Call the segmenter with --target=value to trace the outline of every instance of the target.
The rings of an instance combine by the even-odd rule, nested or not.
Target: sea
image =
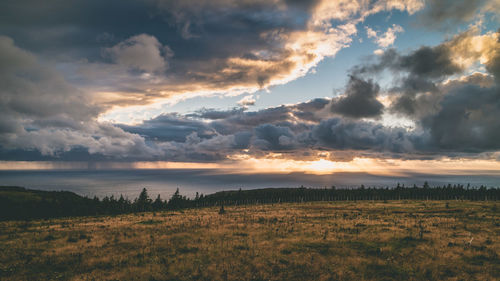
[[[337,188],[356,188],[362,185],[366,187],[393,187],[399,184],[407,186],[422,185],[426,181],[432,186],[451,184],[459,184],[475,186],[500,187],[500,173],[496,175],[430,175],[411,173],[395,176],[376,175],[367,173],[337,173],[320,175],[296,172],[292,173],[274,173],[252,174],[232,173],[222,172],[216,169],[128,169],[126,170],[6,170],[0,171],[0,186],[21,186],[26,188],[53,191],[71,191],[83,196],[93,197],[116,196],[122,195],[131,199],[136,198],[142,189],[146,188],[150,197],[156,198],[157,194],[164,199],[169,198],[178,188],[181,194],[191,198],[197,193],[208,194],[228,190],[287,187],[294,187],[329,188],[333,186]]]

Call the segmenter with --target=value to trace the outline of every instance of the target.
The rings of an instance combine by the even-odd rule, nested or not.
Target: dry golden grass
[[[89,217],[27,222],[0,222],[0,280],[38,280],[51,279],[74,280],[496,280],[500,274],[500,203],[494,202],[393,201],[387,202],[346,202],[285,204],[226,207],[226,214],[219,215],[217,208],[194,209],[177,212],[144,213],[109,217]]]

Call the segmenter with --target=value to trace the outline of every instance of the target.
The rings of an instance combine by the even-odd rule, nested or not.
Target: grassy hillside
[[[69,216],[74,216],[96,214],[96,208],[100,202],[80,196],[72,192],[66,191],[46,191],[26,189],[21,187],[9,187],[2,186],[0,189],[0,220],[11,219],[30,219]]]
[[[0,223],[0,280],[33,280],[50,279],[73,280],[495,280],[500,274],[500,202],[453,201],[379,201],[291,203],[226,207],[226,214],[220,214],[217,207],[158,212],[152,212],[103,217],[86,217],[25,222],[13,221]]]

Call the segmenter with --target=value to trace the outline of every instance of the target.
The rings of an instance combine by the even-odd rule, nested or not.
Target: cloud
[[[326,57],[331,57],[351,43],[352,38],[357,32],[356,25],[368,16],[383,11],[398,10],[414,13],[423,7],[423,2],[415,0],[381,1],[297,1],[279,0],[275,1],[197,0],[182,1],[132,0],[99,2],[76,0],[72,4],[58,3],[48,8],[32,0],[21,0],[14,5],[0,5],[1,25],[0,32],[13,38],[27,49],[49,61],[57,62],[67,81],[74,86],[92,93],[91,98],[100,103],[124,106],[149,104],[160,99],[177,99],[181,96],[252,93],[260,89],[287,83],[305,75]]]
[[[245,107],[248,106],[255,105],[256,100],[253,95],[249,95],[244,97],[239,101],[238,100],[238,105]]]
[[[452,75],[456,75],[461,73],[465,70],[465,66],[455,59],[462,57],[454,49],[458,45],[462,44],[464,40],[464,36],[458,35],[450,40],[439,45],[431,47],[427,46],[423,46],[407,54],[402,55],[393,49],[388,49],[382,54],[377,56],[375,63],[371,63],[363,64],[353,67],[352,74],[361,77],[368,77],[379,74],[386,70],[390,71],[394,78],[392,85],[388,91],[391,93],[390,98],[392,101],[390,108],[393,112],[400,113],[412,117],[418,117],[428,113],[435,108],[442,96],[438,86],[444,79]]]
[[[164,46],[153,36],[145,34],[140,34],[127,39],[110,48],[104,49],[105,55],[110,56],[114,63],[130,68],[148,72],[166,71],[167,63],[164,56],[169,57],[173,55],[172,52],[168,46]]]
[[[498,19],[498,12],[500,9],[500,3],[496,0],[428,0],[425,8],[419,17],[418,25],[420,24],[433,29],[437,28],[442,29],[450,29],[456,27],[458,24],[465,23],[484,17],[485,14],[491,14]]]
[[[346,91],[344,95],[336,99],[332,100],[331,107],[332,112],[348,117],[356,118],[369,117],[379,117],[382,113],[384,106],[377,99],[380,88],[377,84],[370,80],[366,81],[354,76],[350,76]]]
[[[243,113],[246,110],[243,108],[234,108],[231,110],[220,110],[208,109],[204,108],[200,110],[199,110],[194,113],[185,115],[188,117],[192,117],[206,119],[214,120],[223,119],[236,115]]]
[[[362,150],[384,152],[391,152],[409,154],[415,151],[412,138],[418,138],[418,136],[413,136],[407,132],[404,128],[388,128],[374,122],[356,121],[349,121],[339,118],[333,118],[320,122],[312,131],[313,137],[318,140],[319,144],[325,147],[340,150]]]
[[[198,121],[212,128],[214,137],[225,136],[229,139],[237,134],[244,133],[246,141],[244,147],[250,155],[264,157],[270,153],[278,153],[286,158],[304,159],[309,156],[316,157],[323,151],[329,151],[331,159],[346,160],[361,156],[381,158],[430,159],[444,157],[487,157],[488,153],[497,151],[500,137],[497,133],[499,125],[494,117],[500,115],[499,92],[495,78],[498,61],[497,45],[498,41],[496,34],[479,35],[472,32],[466,32],[434,47],[421,47],[407,54],[400,54],[393,50],[388,50],[373,64],[360,65],[354,68],[344,94],[332,99],[318,99],[303,103],[278,107],[252,112],[232,110],[226,112],[205,110],[191,117],[201,118],[206,117],[214,121],[208,122]],[[411,116],[417,127],[410,130],[402,127],[387,127],[378,122],[357,120],[356,118],[377,117],[382,113],[383,105],[376,99],[380,94],[380,87],[366,76],[375,76],[386,69],[399,74],[387,93],[391,99],[390,109]],[[478,73],[453,79],[448,78],[461,74],[468,63],[462,63],[471,58],[482,61],[493,76]],[[218,150],[218,156],[225,155],[226,159],[242,152],[223,144]],[[480,48],[469,45],[481,41]]]
[[[271,108],[254,112],[236,111],[232,110],[223,115],[220,111],[216,113],[217,118],[208,122],[202,119],[197,119],[201,116],[214,117],[206,110],[198,116],[166,115],[150,120],[136,126],[121,126],[125,131],[138,134],[162,150],[165,156],[164,160],[175,161],[218,161],[232,159],[235,155],[246,154],[253,157],[265,157],[270,153],[282,153],[284,158],[299,159],[312,159],[325,151],[333,152],[331,159],[349,160],[361,154],[379,157],[387,157],[402,154],[396,157],[406,157],[419,151],[414,144],[422,140],[422,136],[408,133],[405,128],[388,128],[375,122],[350,120],[338,117],[331,117],[327,119],[315,119],[304,113],[314,113],[322,110],[329,105],[329,100],[314,100],[306,103]]]
[[[1,112],[6,115],[15,116],[17,120],[34,118],[39,120],[53,116],[75,116],[77,120],[88,120],[97,114],[100,110],[97,105],[92,105],[90,101],[83,92],[68,84],[60,74],[48,67],[43,66],[34,55],[17,47],[12,39],[4,36],[0,36],[0,82],[2,86],[0,90],[1,94],[0,106],[2,107]]]
[[[385,51],[382,55],[378,57],[378,62],[373,64],[358,65],[353,68],[352,72],[357,75],[372,74],[378,73],[385,69],[389,69],[395,73],[403,71],[412,75],[424,78],[438,79],[449,75],[458,73],[464,69],[453,60],[451,49],[446,44],[442,44],[433,47],[423,46],[407,55],[399,55],[396,50],[392,49]]]
[[[180,116],[177,114],[164,114],[154,119],[144,121],[140,126],[136,126],[120,125],[121,128],[129,132],[143,136],[148,140],[153,141],[163,141],[161,142],[169,141],[184,142],[189,135],[196,133],[196,137],[209,138],[215,136],[216,132],[205,123]],[[215,117],[218,112],[206,112],[205,114],[213,118],[223,118],[223,116],[219,117]]]
[[[114,1],[98,4],[91,0],[51,6],[27,1],[1,9],[1,32],[10,36],[0,36],[0,155],[8,159],[15,153],[24,159],[91,159],[128,161],[149,160],[214,162],[244,157],[296,159],[325,158],[347,160],[357,157],[424,159],[447,157],[489,157],[500,149],[500,125],[494,117],[499,116],[500,46],[498,33],[489,32],[482,34],[477,26],[435,46],[423,46],[405,53],[389,48],[402,28],[394,25],[381,34],[368,27],[365,31],[385,50],[372,60],[353,68],[344,92],[339,96],[251,111],[244,107],[256,103],[252,93],[259,89],[288,82],[305,75],[323,59],[332,56],[350,44],[359,24],[369,15],[394,9],[414,13],[423,7],[422,1],[241,1],[223,0],[211,1]],[[98,122],[97,117],[116,106],[138,105],[183,95],[209,95],[228,92],[247,94],[239,103],[243,107],[226,110],[203,109],[187,114],[169,113],[131,125]],[[409,118],[415,125],[411,128],[384,125],[381,120],[387,115]],[[377,80],[385,71],[391,77],[382,88]],[[480,11],[490,11],[491,1],[480,5]],[[478,66],[483,73],[469,72]],[[57,42],[51,50],[50,38]],[[467,19],[467,13],[455,17]],[[39,36],[32,35],[42,29]]]
[[[68,84],[59,72],[49,67],[42,65],[35,55],[16,46],[11,38],[0,35],[0,82],[2,86],[0,90],[0,144],[1,149],[13,150],[17,149],[38,151],[42,155],[57,157],[61,153],[68,152],[74,149],[84,148],[90,154],[98,154],[113,157],[149,157],[157,152],[146,145],[143,138],[126,132],[110,124],[98,123],[95,119],[97,115],[105,110],[103,106],[93,103],[84,92]]]
[[[465,151],[473,153],[488,151],[495,151],[500,149],[500,122],[496,116],[500,116],[500,89],[497,84],[493,87],[483,87],[472,84],[463,83],[460,87],[455,88],[446,94],[440,104],[441,109],[434,114],[424,118],[423,125],[430,130],[430,134],[436,146],[442,149],[450,151]]]
[[[244,156],[257,158],[276,157],[296,160],[325,158],[344,161],[359,157],[415,159],[431,159],[443,157],[486,157],[499,149],[500,135],[496,134],[500,127],[495,117],[500,115],[498,80],[498,33],[479,34],[468,30],[434,47],[424,46],[405,54],[389,49],[372,61],[353,68],[344,93],[334,98],[320,98],[297,104],[285,105],[254,111],[238,108],[225,110],[202,109],[186,115],[175,113],[167,114],[133,125],[98,123],[94,116],[106,109],[93,104],[91,100],[80,99],[82,92],[72,89],[57,72],[38,65],[36,57],[16,47],[10,39],[2,38],[0,46],[3,50],[1,60],[7,62],[1,70],[4,84],[16,87],[5,87],[1,105],[7,113],[0,124],[1,134],[2,157],[10,157],[8,151],[38,151],[39,154],[21,154],[28,159],[117,159],[121,161],[148,160],[214,162],[229,160]],[[405,115],[415,122],[415,128],[382,125],[379,118],[387,112],[380,98],[386,98],[389,112]],[[388,71],[395,76],[388,88],[382,89],[374,79],[383,71]],[[477,73],[460,77],[466,67],[481,61],[489,73]],[[31,101],[39,94],[45,95],[38,109],[32,109]],[[19,96],[13,89],[33,89]],[[33,72],[27,76],[16,74],[23,73],[25,66]],[[56,99],[62,94],[65,98]],[[17,98],[17,103],[10,103]],[[46,88],[52,91],[41,91]]]
[[[396,38],[396,33],[400,33],[405,31],[404,30],[400,25],[394,24],[391,26],[393,27],[389,27],[386,32],[381,35],[377,35],[379,34],[371,28],[367,26],[365,27],[367,34],[368,38],[372,38],[380,47],[385,48],[389,47],[389,46],[393,45]]]
[[[291,149],[293,148],[294,137],[292,132],[289,127],[278,126],[271,124],[263,124],[255,127],[255,133],[256,139],[253,144],[264,150],[270,150],[275,151]]]
[[[428,138],[419,149],[426,151],[435,151],[443,154],[458,153],[480,153],[498,150],[500,137],[497,133],[499,128],[497,121],[493,116],[500,116],[498,67],[500,60],[499,51],[500,47],[499,34],[490,32],[480,35],[478,29],[474,27],[434,47],[424,46],[406,55],[402,55],[393,50],[389,50],[379,57],[376,63],[360,65],[353,69],[353,73],[363,76],[375,76],[388,69],[397,76],[388,92],[391,103],[390,108],[394,112],[408,116],[415,120],[420,129]],[[468,68],[481,62],[489,73],[474,73],[457,78],[450,78],[462,74]]]
[[[57,159],[59,155],[74,149],[83,149],[87,152],[89,156],[97,154],[106,158],[113,159],[151,159],[153,155],[161,155],[161,151],[158,151],[146,145],[143,138],[135,134],[131,134],[113,126],[104,124],[87,123],[84,130],[77,130],[79,131],[65,129],[41,128],[31,131],[24,131],[16,135],[12,140],[13,144],[7,144],[5,148],[15,147],[27,150],[37,150],[43,155],[51,156]]]
[[[439,108],[439,103],[448,91],[443,83],[450,77],[462,74],[468,69],[478,63],[482,63],[490,74],[498,79],[499,74],[497,68],[499,57],[498,33],[488,33],[481,35],[478,29],[474,27],[469,30],[455,36],[439,45],[431,47],[424,46],[405,55],[401,55],[397,51],[390,49],[379,56],[377,62],[357,66],[352,69],[354,74],[362,76],[369,76],[378,74],[385,70],[390,70],[395,78],[389,91],[392,99],[391,110],[417,119],[436,112]],[[483,77],[476,75],[471,75],[470,77]]]

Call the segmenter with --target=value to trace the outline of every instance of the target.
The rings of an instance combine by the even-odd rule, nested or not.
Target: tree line
[[[426,183],[422,186],[405,187],[399,184],[395,187],[378,188],[361,186],[356,188],[338,188],[334,187],[321,189],[301,187],[297,188],[271,188],[248,190],[222,191],[207,195],[197,194],[193,199],[180,195],[179,189],[167,200],[163,200],[159,195],[154,199],[150,198],[147,191],[144,187],[138,197],[133,200],[123,197],[107,196],[101,199],[97,197],[92,198],[80,196],[72,192],[64,191],[47,191],[31,190],[19,187],[0,187],[0,220],[12,220],[49,218],[75,216],[114,215],[118,214],[191,208],[230,205],[281,203],[289,202],[379,200],[500,200],[500,188],[475,187],[449,184],[444,186],[431,187]]]
[[[407,187],[399,184],[394,188],[366,187],[364,185],[354,188],[337,188],[334,186],[322,189],[301,187],[297,188],[271,188],[251,190],[225,191],[215,193],[202,198],[196,203],[202,206],[222,205],[220,204],[231,205],[268,203],[293,202],[326,201],[345,201],[368,200],[471,200],[475,201],[482,200],[500,200],[500,188],[488,188],[484,186],[476,187],[449,184],[442,186],[430,187],[426,181],[422,187],[415,186]]]

